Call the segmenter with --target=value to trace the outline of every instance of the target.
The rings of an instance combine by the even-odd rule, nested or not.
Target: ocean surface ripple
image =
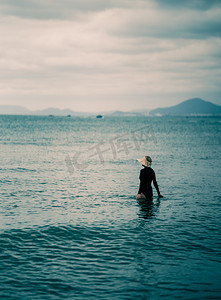
[[[221,123],[220,118],[200,117],[184,117],[142,118],[128,117],[120,118],[108,117],[104,119],[24,116],[0,116],[1,140],[0,139],[2,163],[0,167],[1,201],[0,270],[0,299],[154,299],[220,299],[221,251],[220,227],[221,223],[220,202]],[[144,155],[151,155],[153,159],[153,168],[156,172],[159,185],[164,198],[157,199],[155,190],[153,201],[136,201],[136,195],[139,183],[139,172],[141,168],[135,159]]]

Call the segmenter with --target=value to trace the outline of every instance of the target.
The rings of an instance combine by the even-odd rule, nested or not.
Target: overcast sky
[[[77,0],[0,0],[0,78],[0,104],[21,105],[31,109],[43,109],[49,107],[70,108],[76,111],[84,111],[150,109],[158,107],[174,105],[190,98],[199,97],[217,104],[221,105],[221,0]]]

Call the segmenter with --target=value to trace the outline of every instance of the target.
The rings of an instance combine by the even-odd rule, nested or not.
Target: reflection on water
[[[144,219],[151,219],[157,212],[159,208],[160,204],[160,198],[157,198],[157,200],[155,203],[152,198],[148,198],[150,199],[140,199],[137,201],[140,207],[140,210],[138,214],[138,217]]]

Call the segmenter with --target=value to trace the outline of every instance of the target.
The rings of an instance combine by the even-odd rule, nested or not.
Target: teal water
[[[131,117],[117,118],[107,117],[102,119],[28,116],[8,116],[0,115],[1,150],[0,181],[1,221],[0,254],[0,299],[221,299],[220,277],[221,245],[220,233],[221,217],[220,208],[221,118],[203,117],[183,117],[141,118]],[[152,166],[156,173],[159,186],[164,198],[158,201],[155,190],[153,203],[137,202],[136,198],[139,182],[138,178],[141,167],[135,159],[144,155],[150,155],[154,161]]]

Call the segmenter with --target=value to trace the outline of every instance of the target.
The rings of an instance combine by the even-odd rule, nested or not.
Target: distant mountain
[[[150,115],[154,116],[159,115],[217,115],[221,114],[221,106],[213,104],[213,103],[203,100],[199,98],[193,98],[180,103],[180,104],[174,106],[162,108],[158,108],[150,111],[149,114]]]
[[[21,106],[5,105],[0,105],[0,114],[4,114],[21,115],[50,115],[61,116],[74,115],[72,116],[80,115],[84,115],[87,113],[76,112],[69,109],[48,108],[46,109],[33,111]]]
[[[73,111],[70,109],[66,109],[52,108],[48,108],[43,110],[39,110],[33,111],[32,115],[33,114],[38,115],[49,115],[62,116],[73,115],[73,116],[85,114],[83,113]]]
[[[49,108],[41,110],[30,110],[26,108],[21,106],[5,105],[0,105],[0,114],[24,115],[44,115],[65,116],[69,116],[67,115],[74,116],[96,116],[96,113],[82,112],[77,112],[70,109]],[[121,117],[128,116],[136,116],[147,115],[149,111],[138,110],[135,110],[131,111],[104,111],[102,112],[98,111],[97,114],[99,113],[99,114],[107,116]]]
[[[138,116],[147,115],[148,113],[148,111],[140,110],[133,110],[131,111],[120,111],[106,112],[106,115],[117,117],[132,116]]]
[[[11,114],[24,115],[31,114],[31,111],[27,109],[24,107],[20,106],[4,105],[0,105],[0,114]]]
[[[0,105],[0,114],[25,115],[43,115],[66,116],[95,116],[99,114],[106,116],[120,117],[131,116],[137,116],[135,117],[144,116],[148,116],[148,110],[143,110],[121,111],[106,111],[102,112],[98,111],[97,113],[81,112],[77,112],[70,109],[49,108],[41,110],[30,110],[22,106],[4,105]],[[221,106],[213,104],[213,103],[203,100],[199,98],[193,98],[180,103],[180,104],[174,106],[162,108],[158,108],[150,111],[149,114],[150,116],[163,115],[221,115]]]

